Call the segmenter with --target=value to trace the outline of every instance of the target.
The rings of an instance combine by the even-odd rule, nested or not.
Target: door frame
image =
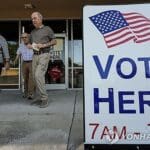
[[[66,39],[65,40],[65,47],[64,45],[65,51],[65,65],[64,63],[65,67],[65,83],[61,84],[57,83],[59,84],[46,84],[46,88],[47,90],[56,89],[67,89],[68,87],[68,38],[66,34],[67,33],[63,33],[59,34],[55,34],[56,39],[57,37],[60,38],[58,37]]]

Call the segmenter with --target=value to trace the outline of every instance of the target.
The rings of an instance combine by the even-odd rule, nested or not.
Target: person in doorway
[[[16,57],[14,61],[14,65],[15,65],[17,61],[20,56],[22,57],[22,70],[24,81],[24,92],[23,96],[24,98],[33,99],[34,91],[34,85],[32,75],[32,64],[33,50],[28,48],[27,46],[29,43],[29,34],[25,33],[24,32],[21,36],[22,42],[19,47],[17,51],[17,53]]]
[[[8,70],[10,66],[9,61],[10,57],[9,54],[8,45],[6,40],[1,34],[0,37],[0,76],[1,74],[1,73],[3,65],[4,65],[5,69]]]
[[[43,18],[40,12],[33,12],[31,16],[32,22],[35,28],[36,29],[33,29],[30,35],[30,43],[28,46],[29,48],[33,48],[33,61],[32,65],[33,73],[33,77],[35,82],[36,88],[38,91],[39,97],[36,98],[31,104],[35,103],[39,104],[40,109],[41,108],[44,108],[48,106],[48,95],[46,91],[45,80],[45,74],[47,70],[49,61],[50,59],[50,51],[52,48],[56,43],[56,41],[53,30],[49,27],[48,26],[44,26],[42,22]]]

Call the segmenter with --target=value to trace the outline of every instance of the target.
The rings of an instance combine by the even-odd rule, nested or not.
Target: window
[[[71,20],[71,23],[68,25],[72,27],[69,27],[69,33],[71,32],[71,34],[69,34],[71,37],[72,38],[69,38],[68,52],[69,58],[68,56],[69,72],[69,88],[83,88],[83,68],[82,57],[83,59],[82,50],[82,21],[80,20]]]

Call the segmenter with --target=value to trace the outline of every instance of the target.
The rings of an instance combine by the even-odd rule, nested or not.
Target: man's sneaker
[[[28,99],[31,100],[33,99],[33,94],[32,94],[28,96]]]
[[[23,98],[27,98],[27,94],[23,93],[23,97],[22,95]]]
[[[41,100],[40,98],[36,98],[29,104],[34,105],[40,105],[42,101]]]
[[[42,100],[39,106],[40,108],[44,108],[48,107],[48,100]]]

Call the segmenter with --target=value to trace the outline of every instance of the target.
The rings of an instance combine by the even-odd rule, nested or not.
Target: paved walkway
[[[45,108],[39,108],[36,106],[31,106],[29,100],[23,99],[21,93],[18,91],[1,91],[0,94],[0,150],[83,150],[83,95],[83,91],[61,90],[59,91],[49,91],[49,98],[50,102],[49,107]]]

